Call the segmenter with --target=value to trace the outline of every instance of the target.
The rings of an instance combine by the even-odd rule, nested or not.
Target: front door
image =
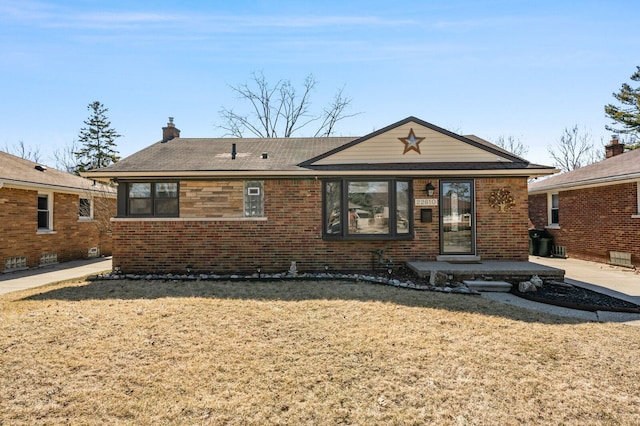
[[[440,221],[440,252],[444,255],[475,255],[475,202],[473,181],[469,180],[440,180],[440,191],[441,197],[440,204],[441,208]]]

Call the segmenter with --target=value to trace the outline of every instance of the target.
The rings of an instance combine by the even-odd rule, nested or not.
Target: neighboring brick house
[[[118,181],[118,215],[113,220],[113,264],[126,272],[150,271],[183,272],[188,269],[204,272],[239,272],[261,270],[267,272],[285,271],[295,260],[299,271],[321,270],[325,267],[341,270],[363,270],[377,264],[378,254],[396,263],[414,260],[528,260],[527,178],[554,173],[554,168],[534,165],[475,136],[460,136],[411,116],[364,137],[215,139],[182,138],[172,119],[163,130],[164,139],[106,168],[85,173],[89,178]]]
[[[95,256],[111,254],[110,217],[116,213],[116,189],[68,173],[59,171],[0,151],[0,262],[0,272],[6,272]]]
[[[627,266],[640,265],[640,150],[632,150],[625,153],[623,146],[615,136],[606,148],[606,160],[529,184],[529,215],[534,227],[538,229],[545,229],[553,236],[555,246],[566,249],[566,255],[574,258],[619,264]]]

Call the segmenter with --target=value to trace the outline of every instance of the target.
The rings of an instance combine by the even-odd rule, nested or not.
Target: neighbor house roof
[[[30,188],[54,190],[59,192],[76,193],[96,192],[107,193],[115,196],[115,189],[105,185],[72,174],[47,167],[39,163],[33,162],[4,152],[0,152],[0,187],[6,186],[9,187]]]
[[[579,168],[572,171],[552,176],[529,184],[529,193],[537,193],[565,189],[577,189],[583,187],[598,186],[610,184],[621,183],[640,179],[640,149],[636,149],[620,154],[590,165]]]
[[[553,173],[555,169],[545,166],[535,165],[476,136],[467,137],[455,134],[414,117],[410,117],[362,137],[282,138],[176,138],[158,142],[106,168],[85,172],[84,176],[100,179],[137,178],[236,176],[251,176],[342,175],[355,175],[373,171],[377,173],[413,174],[417,172],[460,173],[467,171],[488,174],[537,176]],[[422,152],[418,145],[424,140]]]

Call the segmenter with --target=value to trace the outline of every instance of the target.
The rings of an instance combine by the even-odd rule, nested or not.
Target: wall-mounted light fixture
[[[426,186],[426,190],[427,196],[433,196],[434,194],[435,188],[431,182],[428,182]]]

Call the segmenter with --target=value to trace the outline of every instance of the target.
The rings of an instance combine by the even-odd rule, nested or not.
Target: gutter
[[[0,179],[0,188],[7,187],[7,188],[26,189],[42,189],[51,190],[59,192],[77,194],[82,195],[88,193],[97,193],[116,198],[116,191],[106,191],[98,189],[71,187],[67,186],[46,184],[23,181],[20,181],[8,179]]]
[[[640,180],[640,173],[633,174],[610,177],[606,177],[575,182],[576,181],[562,184],[550,185],[539,188],[531,189],[529,190],[529,194],[537,194],[560,190],[575,190],[609,185],[614,184],[632,183]]]
[[[266,170],[250,171],[252,170],[238,171],[150,171],[102,173],[94,172],[86,172],[81,175],[85,178],[106,180],[140,178],[223,178],[258,177],[283,178],[316,177],[369,176],[403,176],[407,177],[424,176],[444,176],[491,177],[495,176],[530,177],[545,176],[552,173],[554,169],[542,169],[538,170],[524,169],[507,169],[505,170],[334,170],[330,171],[310,170],[278,171]]]

